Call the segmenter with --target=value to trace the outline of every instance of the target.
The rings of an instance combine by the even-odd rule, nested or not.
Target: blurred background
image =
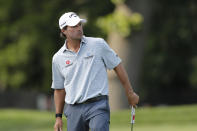
[[[197,108],[197,43],[197,0],[112,0],[5,0],[0,0],[0,114],[4,114],[5,116],[0,115],[0,122],[12,119],[12,115],[17,115],[16,119],[21,118],[20,113],[35,114],[35,121],[39,118],[40,114],[35,113],[48,113],[45,117],[50,116],[51,121],[46,123],[53,123],[54,118],[53,91],[51,88],[52,79],[51,64],[53,55],[64,44],[64,40],[59,37],[60,31],[58,25],[59,18],[63,13],[71,11],[76,12],[81,17],[87,19],[87,23],[84,26],[84,34],[87,36],[104,38],[113,49],[119,54],[126,69],[133,87],[140,97],[139,110],[139,116],[145,112],[152,113],[149,109],[153,109],[153,113],[157,109],[165,111],[169,108],[172,114],[176,114],[176,118],[187,110],[178,111],[181,114],[172,113],[179,109],[189,109],[191,116],[197,116],[190,112]],[[124,91],[119,81],[113,71],[109,71],[110,101],[111,110],[115,112],[123,110],[123,115],[120,115],[118,119],[129,120],[129,116],[125,119],[123,118],[125,109],[129,115],[128,110],[129,108]],[[47,130],[52,130],[53,125],[45,129],[46,125],[37,123],[30,129],[26,129],[22,123],[18,130]],[[9,125],[0,124],[0,130],[11,130],[16,131],[16,128],[12,129]],[[138,130],[148,129],[145,125],[149,122],[142,117],[138,121],[145,124],[143,129],[138,128]],[[197,118],[189,117],[186,120],[197,123]],[[37,112],[28,112],[30,108]],[[115,119],[117,112],[111,115]],[[111,130],[115,131],[120,129],[116,127]],[[182,118],[173,121],[180,122]],[[12,112],[16,112],[16,114],[8,115]],[[158,121],[159,117],[152,121]],[[168,129],[176,129],[174,128],[168,127]],[[167,117],[171,120],[174,118]],[[20,123],[14,126],[20,125]],[[41,128],[35,128],[36,126]]]

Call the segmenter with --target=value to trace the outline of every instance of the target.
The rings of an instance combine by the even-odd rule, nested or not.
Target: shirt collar
[[[80,44],[80,46],[81,48],[81,45],[87,43],[85,36],[82,36]],[[63,51],[62,49],[63,52],[68,51],[68,49],[66,45],[66,39],[65,42],[63,46]]]

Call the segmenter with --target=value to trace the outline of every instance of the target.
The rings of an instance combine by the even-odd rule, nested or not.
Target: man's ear
[[[61,31],[65,36],[67,33],[68,32],[64,29],[61,29]]]
[[[61,29],[61,32],[64,33],[66,31],[63,29]]]

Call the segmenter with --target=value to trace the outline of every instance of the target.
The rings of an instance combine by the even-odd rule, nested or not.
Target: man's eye
[[[78,26],[76,25],[77,26],[72,26],[72,28],[76,28]]]

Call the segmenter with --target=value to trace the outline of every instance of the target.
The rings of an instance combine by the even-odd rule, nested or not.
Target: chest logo
[[[70,60],[67,60],[66,63],[67,65],[70,64]]]

